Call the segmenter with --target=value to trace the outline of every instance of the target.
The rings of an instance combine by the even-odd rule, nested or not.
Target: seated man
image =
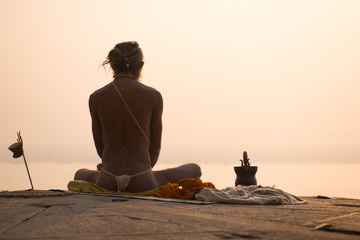
[[[109,53],[103,65],[110,64],[114,74],[114,80],[110,83],[94,92],[89,98],[89,105],[92,122],[92,131],[97,152],[103,162],[98,167],[98,171],[93,170],[81,169],[76,172],[74,179],[89,181],[110,191],[117,191],[138,192],[153,189],[169,182],[179,182],[180,179],[201,177],[200,167],[195,164],[188,164],[175,168],[158,171],[151,171],[158,159],[161,144],[162,124],[162,111],[163,107],[162,96],[158,91],[139,82],[140,74],[144,63],[142,52],[137,42],[123,42],[115,46]]]

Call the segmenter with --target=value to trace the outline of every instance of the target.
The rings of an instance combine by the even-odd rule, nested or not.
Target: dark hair
[[[110,64],[111,68],[112,68],[114,73],[114,77],[122,73],[126,73],[129,74],[134,75],[137,80],[140,75],[141,70],[144,64],[143,59],[143,54],[140,48],[138,43],[134,41],[124,42],[115,45],[115,46],[109,53],[106,59],[101,66],[105,66],[106,64]]]

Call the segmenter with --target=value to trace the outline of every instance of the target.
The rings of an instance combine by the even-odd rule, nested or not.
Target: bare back
[[[160,93],[154,89],[144,85],[137,81],[128,77],[122,77],[114,80],[116,85],[139,124],[150,141],[150,146],[134,121],[115,88],[111,83],[96,91],[90,96],[89,103],[90,111],[92,119],[92,127],[93,135],[97,151],[102,160],[103,168],[116,175],[126,174],[131,175],[153,167],[157,160],[160,150],[162,126],[161,118],[162,112],[162,98]],[[110,182],[108,178],[100,176],[97,184],[108,189],[113,187],[108,186]],[[156,182],[152,183],[152,172],[142,177],[156,187]],[[135,182],[129,185],[130,191],[133,185],[135,190],[138,190]],[[111,185],[114,184],[112,179]],[[150,188],[145,186],[143,188]]]

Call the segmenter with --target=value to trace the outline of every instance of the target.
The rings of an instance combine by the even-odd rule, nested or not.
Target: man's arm
[[[161,146],[162,124],[162,120],[163,102],[161,94],[158,92],[156,92],[156,102],[151,121],[150,126],[150,145],[149,150],[151,162],[151,166],[154,167],[158,159],[160,151]]]
[[[97,113],[95,110],[93,100],[93,95],[91,95],[89,99],[89,107],[92,120],[92,129],[93,137],[95,144],[96,149],[98,154],[101,159],[104,147],[103,140],[102,131],[102,127]]]

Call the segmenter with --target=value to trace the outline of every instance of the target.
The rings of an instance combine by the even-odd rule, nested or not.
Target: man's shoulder
[[[112,88],[112,84],[110,83],[109,83],[104,86],[96,90],[91,94],[93,95],[98,95],[105,94]]]
[[[147,96],[149,97],[158,99],[162,99],[161,93],[156,89],[152,87],[146,85],[140,82],[137,82],[135,85],[131,84],[132,86],[132,91],[134,91],[140,93],[140,91],[143,96]],[[90,99],[92,99],[94,100],[98,98],[102,98],[105,96],[103,95],[108,96],[110,90],[111,93],[113,85],[110,83],[96,90],[90,95]]]
[[[94,91],[93,94],[96,94],[101,93],[108,90],[110,85],[112,84],[110,83],[109,83],[104,86]]]
[[[108,84],[96,90],[91,94],[90,95],[90,101],[91,99],[95,99],[99,97],[100,97],[105,94],[106,95],[109,89],[109,85],[111,84]]]
[[[156,89],[152,87],[151,87],[139,82],[139,84],[143,89],[143,90],[148,92],[153,95],[159,97],[161,97],[161,93]]]

